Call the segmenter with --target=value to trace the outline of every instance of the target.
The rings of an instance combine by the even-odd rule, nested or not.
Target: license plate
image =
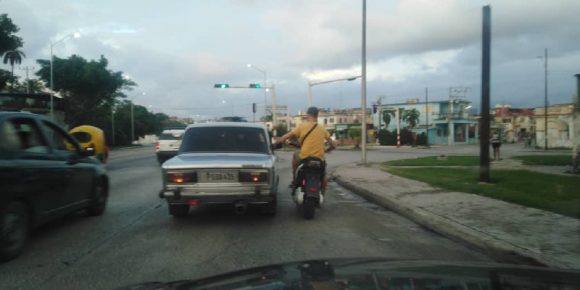
[[[203,182],[236,182],[238,181],[238,177],[236,173],[234,172],[213,172],[209,171],[211,172],[203,172],[200,177],[202,183]]]

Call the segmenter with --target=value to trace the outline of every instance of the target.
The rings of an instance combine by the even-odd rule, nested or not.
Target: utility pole
[[[135,141],[134,134],[135,136],[134,123],[134,104],[131,100],[131,144],[132,146],[134,139]]]
[[[29,74],[29,70],[32,70],[36,68],[34,67],[25,66],[25,67],[20,68],[25,71],[26,75],[26,85],[27,93],[30,93],[30,87]]]
[[[274,130],[277,124],[277,118],[276,114],[277,110],[276,107],[277,97],[274,84],[272,84],[270,88],[272,96],[272,119]]]
[[[545,86],[544,112],[544,120],[545,134],[544,139],[545,143],[544,150],[547,151],[548,149],[548,48],[545,48],[544,62],[545,74]]]
[[[483,16],[482,31],[482,84],[481,105],[480,142],[480,174],[479,178],[480,182],[490,182],[489,140],[490,120],[490,75],[491,63],[490,59],[491,53],[491,6],[483,6],[482,12]]]
[[[366,82],[367,78],[366,73],[366,0],[362,0],[362,5],[362,56],[361,73],[362,77],[361,82],[361,108],[362,112],[361,125],[361,146],[362,144],[361,153],[361,162],[364,166],[367,162],[366,141],[367,134],[366,117]]]
[[[112,134],[112,146],[115,146],[115,134],[114,117],[115,111],[114,104],[111,109],[111,118]]]
[[[425,108],[426,126],[426,146],[429,146],[429,116],[428,97],[428,88],[425,88]]]
[[[453,143],[452,139],[453,137],[452,127],[451,120],[453,107],[452,100],[452,89],[454,88],[449,88],[449,92],[448,111],[448,115],[447,119],[448,123],[448,146],[451,146]]]
[[[397,148],[399,148],[401,144],[400,143],[400,108],[398,107],[397,106],[395,115],[396,120],[397,138]]]

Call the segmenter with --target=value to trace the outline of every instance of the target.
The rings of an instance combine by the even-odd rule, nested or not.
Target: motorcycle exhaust
[[[238,202],[234,204],[234,212],[238,215],[242,215],[246,213],[247,209],[247,205],[245,203],[241,202]]]
[[[304,201],[304,197],[305,193],[301,190],[300,190],[296,193],[295,197],[295,201],[298,205],[302,205]]]

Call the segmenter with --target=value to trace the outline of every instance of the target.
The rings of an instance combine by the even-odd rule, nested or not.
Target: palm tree
[[[406,122],[408,125],[410,129],[414,129],[419,121],[420,113],[419,111],[413,108],[414,109],[406,110],[404,111],[402,115],[402,120]]]
[[[14,65],[17,64],[21,64],[22,60],[25,56],[25,54],[21,51],[17,50],[13,50],[11,51],[7,51],[4,55],[3,61],[4,65],[9,63],[11,67],[11,71],[12,79],[14,79]],[[13,80],[11,87],[14,88],[14,82]]]
[[[386,110],[382,112],[382,117],[385,124],[385,128],[389,128],[388,127],[391,121],[391,118],[394,117],[395,113],[394,111],[388,111]]]
[[[411,130],[413,138],[413,146],[416,146],[416,134],[413,130],[417,125],[419,121],[420,113],[419,111],[414,108],[409,110],[405,110],[402,115],[402,120],[406,122]]]

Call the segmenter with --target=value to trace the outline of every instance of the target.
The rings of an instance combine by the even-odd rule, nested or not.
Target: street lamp
[[[61,38],[60,40],[53,42],[50,43],[50,88],[51,92],[50,99],[50,110],[51,120],[54,121],[54,88],[53,77],[54,79],[53,72],[53,60],[54,58],[53,49],[56,44],[63,42],[67,39],[71,37],[75,38],[79,38],[81,36],[79,32],[75,32],[67,35]]]
[[[547,151],[548,149],[548,48],[545,48],[545,52],[544,56],[539,56],[537,57],[544,60],[544,128],[544,150]]]
[[[251,64],[247,64],[247,68],[255,69],[263,74],[264,82],[263,86],[266,87],[267,87],[267,72],[264,70],[256,66]],[[264,103],[265,115],[267,115],[267,92],[265,89],[264,94]]]
[[[326,84],[335,82],[346,81],[353,81],[357,79],[362,77],[360,74],[359,76],[355,76],[353,77],[336,79],[316,82],[308,81],[308,107],[312,106],[312,87],[318,85]]]

